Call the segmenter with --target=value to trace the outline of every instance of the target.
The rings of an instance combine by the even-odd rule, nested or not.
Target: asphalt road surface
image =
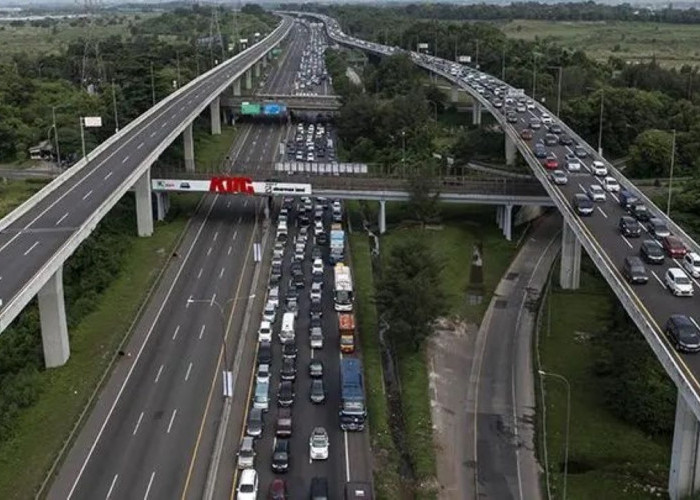
[[[212,75],[195,85],[168,105],[159,110],[102,153],[91,156],[88,165],[65,182],[51,194],[0,233],[0,260],[14,264],[0,270],[0,298],[6,306],[30,279],[39,271],[54,254],[118,186],[122,185],[126,179],[170,133],[174,125],[181,124],[192,111],[197,106],[234,73],[236,67],[256,59],[268,45],[263,41],[237,63],[224,63]],[[283,23],[288,24],[292,20],[286,19]]]

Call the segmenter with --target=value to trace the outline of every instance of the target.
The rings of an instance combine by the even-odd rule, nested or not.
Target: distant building
[[[53,150],[53,146],[50,141],[45,140],[34,146],[29,148],[30,159],[35,160],[52,160],[54,155]]]

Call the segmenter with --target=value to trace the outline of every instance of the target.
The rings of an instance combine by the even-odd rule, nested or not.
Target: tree
[[[417,351],[421,348],[426,338],[430,335],[433,322],[446,311],[446,307],[440,277],[442,267],[425,240],[415,238],[400,243],[393,247],[387,260],[386,268],[382,270],[382,276],[377,286],[376,301],[381,311],[390,325],[390,335],[397,347]]]
[[[672,137],[670,132],[654,129],[650,129],[645,131],[638,135],[630,149],[630,158],[628,163],[632,176],[645,178],[652,177],[665,177],[669,175]]]
[[[426,169],[420,170],[414,170],[415,173],[408,178],[409,192],[410,197],[408,203],[409,210],[412,212],[416,219],[424,225],[430,223],[434,223],[438,221],[440,216],[440,209],[438,204],[440,191],[436,188],[433,176],[427,174]]]

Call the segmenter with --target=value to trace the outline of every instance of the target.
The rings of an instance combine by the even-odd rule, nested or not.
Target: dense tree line
[[[641,21],[686,24],[700,24],[700,11],[694,8],[686,9],[673,9],[670,3],[668,7],[654,10],[629,4],[610,5],[589,1],[587,2],[550,3],[530,2],[515,2],[503,5],[492,3],[478,3],[466,5],[447,3],[424,3],[382,7],[388,14],[403,16],[413,19],[434,19],[452,21],[528,19],[558,21]],[[379,8],[370,6],[334,6],[314,4],[283,4],[283,9],[334,12],[347,8],[371,15]]]

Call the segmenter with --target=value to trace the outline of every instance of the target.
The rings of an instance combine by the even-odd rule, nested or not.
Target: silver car
[[[560,185],[566,185],[568,182],[568,178],[565,172],[561,170],[555,170],[551,172],[550,177],[551,181],[555,184]]]
[[[237,468],[240,470],[250,468],[254,468],[254,462],[256,454],[254,447],[254,438],[250,436],[245,436],[242,440],[239,450],[237,453]]]

